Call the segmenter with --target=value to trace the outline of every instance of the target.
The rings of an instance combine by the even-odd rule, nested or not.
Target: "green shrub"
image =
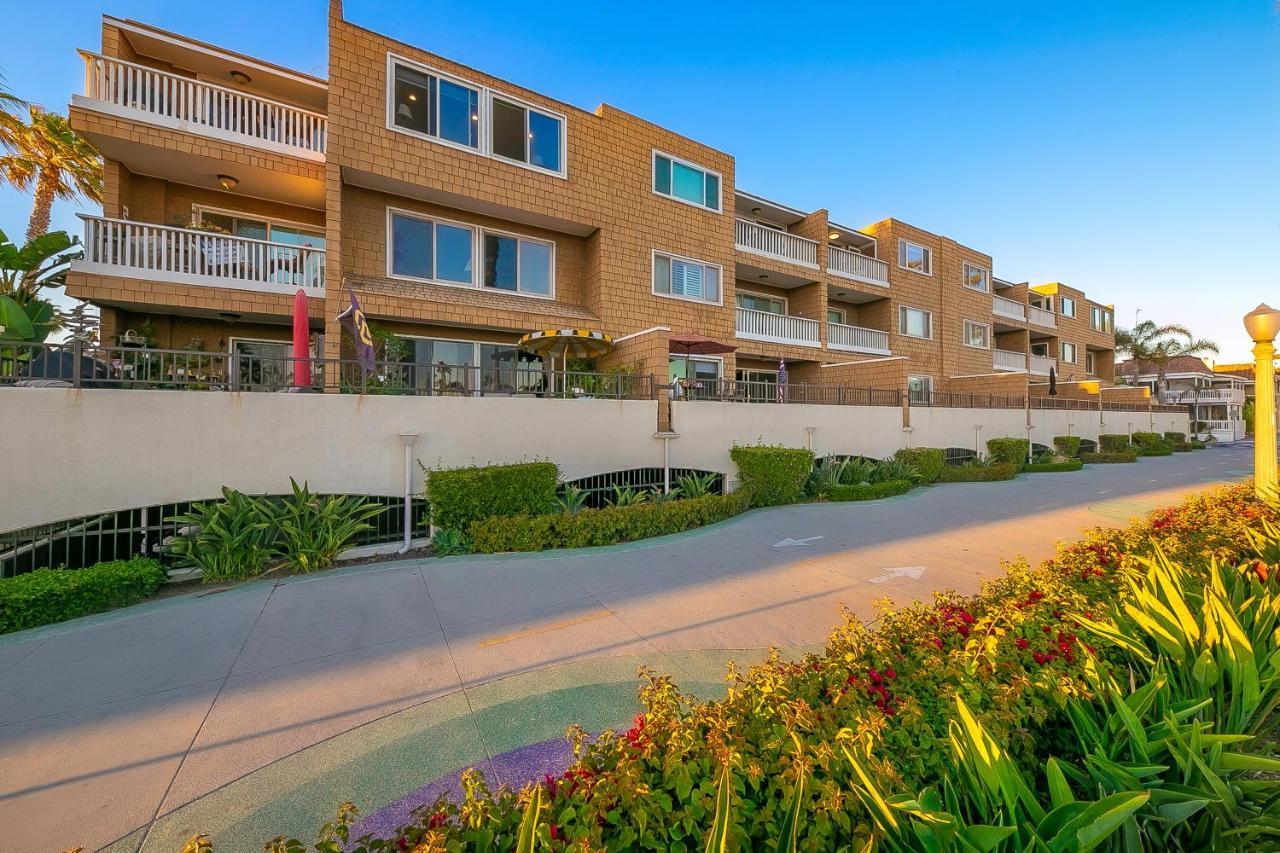
[[[1124,451],[1088,453],[1082,454],[1081,458],[1084,463],[1091,464],[1128,463],[1136,462],[1138,457],[1137,451],[1133,450],[1122,450]]]
[[[1085,464],[1079,458],[1071,458],[1058,461],[1040,462],[1025,465],[1021,468],[1024,472],[1037,473],[1068,472],[1081,470]]]
[[[551,462],[528,462],[504,465],[480,466],[427,471],[426,496],[430,505],[433,524],[443,529],[464,530],[475,520],[497,516],[538,515],[551,511],[557,498],[558,468]]]
[[[717,475],[713,472],[707,472],[703,474],[690,473],[677,477],[677,484],[681,497],[688,499],[696,498],[711,494],[716,480]]]
[[[1098,446],[1101,453],[1122,453],[1130,450],[1130,442],[1128,436],[1120,434],[1104,434],[1099,436]]]
[[[828,499],[834,502],[840,502],[872,500],[904,494],[912,490],[915,484],[909,480],[901,479],[875,483],[839,485],[830,490],[827,494]]]
[[[1172,450],[1175,452],[1190,452],[1194,449],[1192,443],[1185,440],[1172,444]]]
[[[720,496],[715,494],[691,499],[583,510],[575,514],[505,517],[493,517],[473,522],[467,530],[476,553],[497,553],[600,546],[670,534],[720,521],[738,514],[747,508],[749,497],[744,490]]]
[[[277,503],[268,498],[261,499],[275,504],[272,522],[278,532],[277,552],[291,569],[302,572],[316,571],[332,566],[340,553],[348,547],[357,534],[371,528],[369,521],[384,511],[384,507],[365,498],[353,496],[321,496],[311,493],[306,483],[300,486],[291,478],[291,494]]]
[[[1001,481],[1014,479],[1019,470],[1020,465],[1008,462],[997,462],[987,465],[946,466],[942,472],[940,483],[986,482]]]
[[[1194,439],[1187,442],[1190,446],[1192,450],[1201,450],[1206,449],[1207,445],[1204,441]]]
[[[892,457],[880,461],[875,464],[869,479],[870,483],[880,483],[904,480],[914,483],[921,482],[923,478],[918,469],[911,463],[905,460]]]
[[[0,580],[0,634],[63,621],[94,613],[131,605],[154,594],[167,580],[166,570],[155,560],[136,557],[132,559],[105,562],[77,570],[59,569],[41,569],[11,578]]]
[[[1023,438],[1007,437],[991,438],[987,442],[988,456],[997,463],[1007,463],[1019,466],[1028,460],[1030,440]]]
[[[167,546],[169,552],[176,557],[178,566],[200,569],[204,582],[245,579],[261,573],[278,554],[276,544],[278,535],[272,506],[267,500],[224,487],[221,500],[193,504],[187,513],[171,517],[167,520],[179,525],[179,533]]]
[[[441,557],[464,555],[473,552],[473,546],[471,540],[466,534],[459,531],[448,529],[438,529],[432,538],[432,546],[436,556]]]
[[[1081,436],[1065,435],[1063,436],[1055,436],[1053,439],[1053,445],[1056,451],[1063,456],[1072,457],[1076,457],[1080,454]]]
[[[805,485],[814,463],[814,453],[808,449],[761,445],[733,446],[729,455],[737,466],[742,487],[750,493],[753,506],[769,506],[796,502],[803,497]]]
[[[899,450],[894,454],[894,458],[906,462],[915,468],[920,477],[920,482],[927,483],[933,483],[938,481],[945,463],[944,451],[939,448],[921,447],[919,448],[904,448]]]
[[[1175,445],[1186,442],[1187,438],[1186,434],[1182,432],[1171,431],[1167,431],[1163,433],[1164,440],[1168,443]]]
[[[1132,443],[1139,448],[1149,446],[1163,444],[1163,437],[1160,433],[1144,431],[1136,431],[1131,434]]]
[[[1173,448],[1161,441],[1156,443],[1143,445],[1138,447],[1137,452],[1139,456],[1147,457],[1170,456],[1173,452]]]

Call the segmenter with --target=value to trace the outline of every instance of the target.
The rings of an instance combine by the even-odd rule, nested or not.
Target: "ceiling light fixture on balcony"
[[[246,85],[250,83],[252,79],[247,73],[239,70],[230,70],[228,75],[232,81],[239,85]]]
[[[829,240],[838,240],[841,235],[837,232],[833,231],[829,233]]]
[[[242,315],[235,312],[219,312],[218,316],[225,321],[229,323],[233,323],[241,319]]]
[[[217,177],[218,184],[225,190],[230,191],[236,188],[239,183],[239,179],[233,176],[222,174],[218,174]]]
[[[761,274],[758,276],[759,280],[764,281],[768,279],[768,274]]]
[[[759,207],[751,207],[750,211],[752,215],[759,215],[763,210]]]

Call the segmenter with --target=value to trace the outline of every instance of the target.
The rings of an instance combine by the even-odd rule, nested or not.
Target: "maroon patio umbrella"
[[[309,353],[310,337],[307,298],[303,289],[299,288],[295,294],[293,304],[293,333],[292,344],[294,367],[294,386],[298,388],[309,388],[311,384],[311,375]]]
[[[689,355],[711,355],[728,353],[737,350],[736,346],[724,343],[709,337],[692,332],[682,332],[669,335],[669,349],[673,352],[679,352],[685,356],[685,379],[689,380]]]

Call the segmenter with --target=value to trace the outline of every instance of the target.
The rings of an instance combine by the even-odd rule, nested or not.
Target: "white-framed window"
[[[735,296],[737,307],[752,310],[779,315],[787,315],[787,302],[785,298],[770,296],[746,291],[738,290]]]
[[[1031,292],[1028,295],[1028,301],[1031,306],[1047,311],[1053,312],[1053,301],[1051,296]]]
[[[932,388],[932,376],[908,376],[907,381],[909,403],[922,404],[927,404],[931,402]]]
[[[1041,342],[1037,343],[1031,343],[1029,348],[1032,355],[1047,357],[1049,356],[1048,346],[1048,342]]]
[[[966,346],[985,349],[989,349],[991,345],[991,325],[965,320],[963,326],[964,342]]]
[[[723,361],[720,357],[706,356],[688,356],[669,353],[668,376],[674,398],[683,398],[716,397],[723,368]]]
[[[847,324],[847,314],[846,309],[832,307],[828,307],[826,311],[828,323]]]
[[[1062,341],[1060,348],[1060,360],[1064,362],[1073,364],[1077,363],[1077,349],[1075,344],[1064,341]]]
[[[237,211],[200,205],[192,205],[192,220],[199,225],[212,228],[234,236],[313,248],[324,248],[326,240],[324,227],[305,224],[289,220],[245,214]]]
[[[228,342],[229,352],[235,356],[238,387],[243,388],[261,387],[278,389],[288,387],[292,381],[291,342],[249,338],[231,337]]]
[[[990,292],[990,271],[972,264],[966,263],[963,266],[964,283],[966,287],[977,291],[986,292]]]
[[[1096,354],[1094,351],[1086,350],[1085,357],[1085,369],[1087,374],[1096,375]]]
[[[567,119],[563,114],[527,103],[519,99],[389,52],[387,70],[387,128],[558,177],[566,175],[566,137]]]
[[[545,390],[547,382],[541,357],[520,351],[515,345],[460,339],[433,338],[404,335],[398,337],[405,347],[405,381],[410,387],[436,394],[510,394],[533,393]]]
[[[1075,317],[1075,299],[1065,296],[1059,296],[1059,313],[1065,317]]]
[[[678,256],[654,250],[652,254],[652,293],[664,296],[722,305],[720,284],[722,270],[720,266]]]
[[[1090,328],[1096,331],[1109,332],[1112,330],[1112,313],[1106,309],[1099,306],[1090,306]]]
[[[899,333],[905,336],[928,339],[932,337],[932,313],[930,312],[905,306],[899,306]]]
[[[388,207],[387,236],[387,264],[389,277],[413,279],[454,286],[495,289],[532,297],[549,298],[554,297],[555,260],[554,243],[525,236],[422,215]]]
[[[928,275],[932,275],[932,254],[931,249],[899,237],[898,244],[898,264],[902,268]]]
[[[652,153],[653,177],[653,192],[692,205],[716,212],[721,211],[721,175],[714,171],[658,150],[654,149]]]

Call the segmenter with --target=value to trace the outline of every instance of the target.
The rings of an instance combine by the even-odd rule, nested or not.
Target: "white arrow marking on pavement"
[[[873,578],[869,579],[870,582],[878,584],[901,577],[909,577],[917,581],[922,576],[926,569],[926,566],[906,566],[885,569],[886,574]]]
[[[788,537],[774,543],[773,547],[778,548],[782,548],[791,547],[799,545],[807,545],[825,537],[821,536],[814,536],[800,539],[795,539]]]

